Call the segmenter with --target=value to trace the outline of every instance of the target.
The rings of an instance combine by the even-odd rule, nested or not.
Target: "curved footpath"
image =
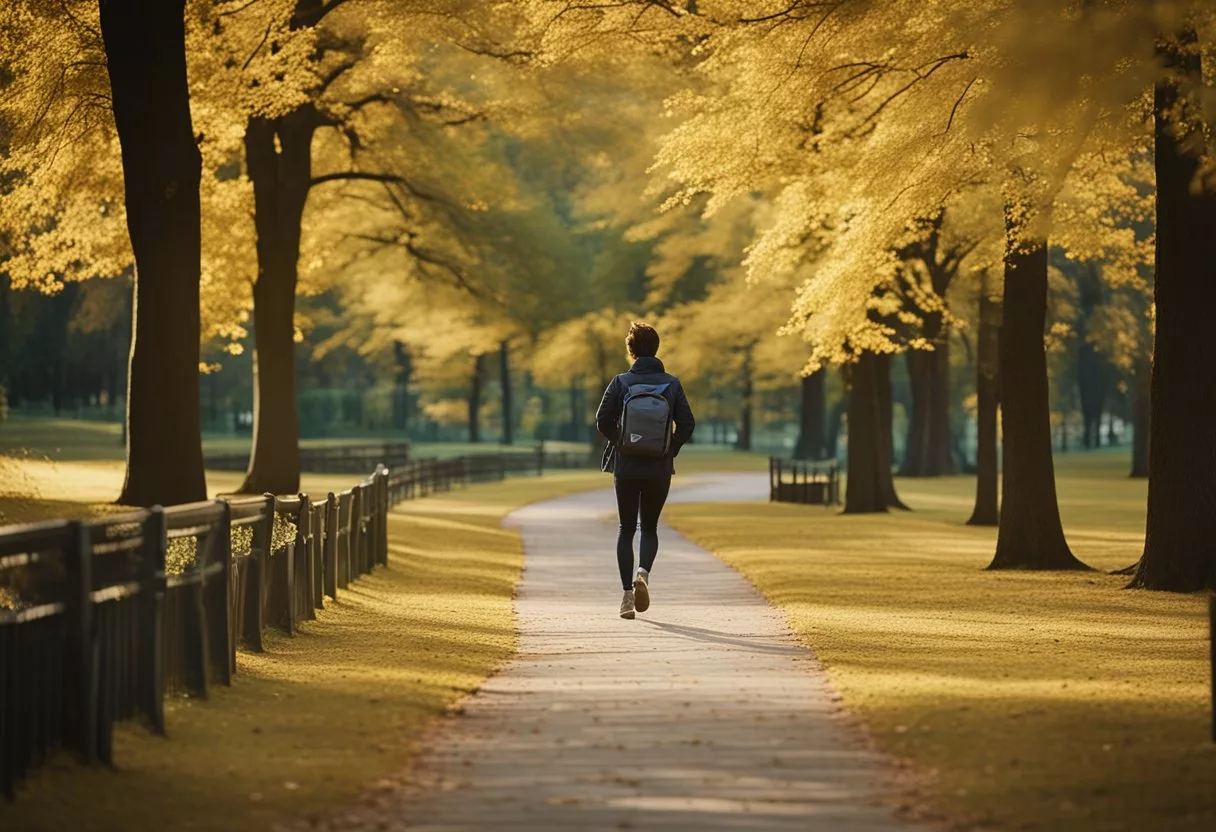
[[[914,828],[877,802],[883,796],[883,762],[840,715],[827,680],[811,653],[794,640],[782,615],[737,573],[668,527],[660,530],[660,553],[652,577],[652,608],[632,622],[617,617],[620,594],[614,559],[615,507],[610,490],[570,496],[521,508],[506,521],[522,530],[527,562],[516,602],[520,640],[517,658],[465,703],[465,716],[447,723],[413,773],[430,783],[428,790],[385,791],[332,826],[343,829],[483,830],[496,829],[569,830],[822,830],[826,832],[882,832]],[[673,503],[767,498],[767,479],[752,475],[722,475],[673,491]]]

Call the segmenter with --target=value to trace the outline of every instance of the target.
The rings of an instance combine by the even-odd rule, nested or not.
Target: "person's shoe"
[[[639,570],[634,583],[634,591],[635,607],[637,612],[644,612],[650,607],[650,598],[648,590],[648,573],[644,570]]]
[[[634,590],[625,590],[620,609],[620,616],[625,619],[634,619],[635,615],[635,594]]]

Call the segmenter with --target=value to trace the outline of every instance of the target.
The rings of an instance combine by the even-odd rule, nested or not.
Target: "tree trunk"
[[[9,322],[11,317],[10,308],[11,278],[5,271],[0,271],[0,388],[6,388],[11,392],[14,368],[10,358],[13,348],[10,342],[12,338],[13,324]]]
[[[998,447],[999,361],[1001,314],[1000,300],[991,295],[986,276],[981,287],[979,306],[979,328],[976,367],[977,409],[977,478],[975,504],[967,525],[993,526],[999,523],[998,481]]]
[[[1149,474],[1149,465],[1151,425],[1151,389],[1152,363],[1148,355],[1137,357],[1134,371],[1133,412],[1133,438],[1132,461],[1130,476],[1134,478],[1147,478]]]
[[[248,472],[240,491],[248,493],[296,493],[299,489],[299,431],[294,354],[294,312],[302,218],[311,182],[311,143],[317,124],[313,109],[307,106],[275,119],[254,117],[246,127],[245,142],[247,169],[254,187],[258,274],[254,289],[254,427],[253,448]]]
[[[1047,368],[1044,341],[1048,280],[1047,242],[1017,243],[1011,228],[1006,256],[1002,326],[999,337],[999,368],[1003,437],[1002,492],[997,548],[989,569],[1083,569],[1088,568],[1073,556],[1065,540],[1058,509],[1053,466]]]
[[[901,476],[917,477],[926,475],[928,464],[931,390],[931,364],[932,354],[924,350],[910,349],[905,354],[911,401],[908,416],[904,459],[899,472]]]
[[[909,350],[905,355],[912,399],[907,432],[905,456],[899,472],[901,476],[940,476],[954,473],[949,418],[949,334],[939,313],[925,314],[924,337],[935,345],[933,351]]]
[[[1148,499],[1145,548],[1131,586],[1153,589],[1187,592],[1216,587],[1216,431],[1195,424],[1216,406],[1216,381],[1209,369],[1216,365],[1216,343],[1210,335],[1210,314],[1216,299],[1216,234],[1216,192],[1194,190],[1205,138],[1201,123],[1171,124],[1167,119],[1183,103],[1188,120],[1203,112],[1197,99],[1185,103],[1177,80],[1159,81],[1155,89],[1157,210],[1156,272],[1155,276],[1156,334],[1152,375]],[[1166,66],[1181,73],[1191,91],[1203,88],[1199,54],[1172,44],[1160,47]],[[1194,46],[1194,32],[1183,35],[1184,47]]]
[[[929,428],[926,476],[952,475],[956,472],[952,449],[950,417],[950,354],[949,329],[943,326],[940,331],[937,347],[930,356],[932,372],[930,389],[932,393],[929,415]]]
[[[502,431],[501,444],[509,446],[513,444],[513,423],[509,343],[504,339],[500,344],[499,356],[500,362],[501,408],[501,421]]]
[[[742,394],[742,399],[740,415],[740,422],[735,445],[736,450],[751,451],[752,442],[753,402],[754,388],[751,369],[751,348],[749,348],[743,363]]]
[[[847,478],[844,513],[885,513],[889,507],[904,507],[895,492],[891,468],[891,411],[889,369],[889,356],[865,351],[849,369],[848,442]]]
[[[413,371],[412,357],[408,348],[402,341],[394,341],[394,357],[397,369],[394,380],[393,427],[395,431],[406,433],[410,427],[409,388]]]
[[[826,369],[822,368],[810,375],[802,377],[800,384],[800,431],[794,452],[795,459],[806,460],[818,460],[825,457],[825,437]]]
[[[883,499],[888,507],[909,510],[896,493],[892,471],[894,455],[893,428],[893,405],[890,378],[891,355],[885,353],[874,355],[875,375],[875,387],[878,403],[878,437],[881,456],[879,462],[878,477]]]
[[[1105,383],[1101,356],[1093,345],[1085,338],[1087,327],[1079,327],[1078,338],[1081,342],[1078,349],[1077,360],[1077,382],[1083,430],[1082,444],[1085,449],[1095,449],[1101,446],[1101,419],[1105,401]]]
[[[125,481],[118,502],[131,505],[178,504],[207,498],[200,435],[199,343],[200,217],[199,188],[202,164],[191,121],[185,57],[184,0],[100,0],[100,18],[111,86],[114,118],[121,146],[127,223],[136,265],[136,293],[127,398],[128,447]]]
[[[826,459],[835,460],[839,457],[839,440],[843,419],[847,404],[847,394],[835,402],[831,409],[828,422],[826,455]]]
[[[484,372],[485,356],[480,354],[475,359],[468,397],[468,442],[473,443],[481,442],[480,429],[480,413],[482,401],[482,392],[484,380]]]

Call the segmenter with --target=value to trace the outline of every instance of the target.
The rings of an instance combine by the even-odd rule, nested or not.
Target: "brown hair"
[[[629,357],[632,361],[642,357],[655,357],[661,342],[656,330],[648,324],[638,321],[632,321],[625,343]]]

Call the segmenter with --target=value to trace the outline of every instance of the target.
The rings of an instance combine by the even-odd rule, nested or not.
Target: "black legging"
[[[639,513],[641,518],[640,567],[648,571],[652,568],[658,548],[657,524],[669,492],[670,477],[654,479],[615,479],[615,488],[620,524],[617,546],[618,566],[623,587],[627,591],[633,587],[633,538],[638,526]]]

